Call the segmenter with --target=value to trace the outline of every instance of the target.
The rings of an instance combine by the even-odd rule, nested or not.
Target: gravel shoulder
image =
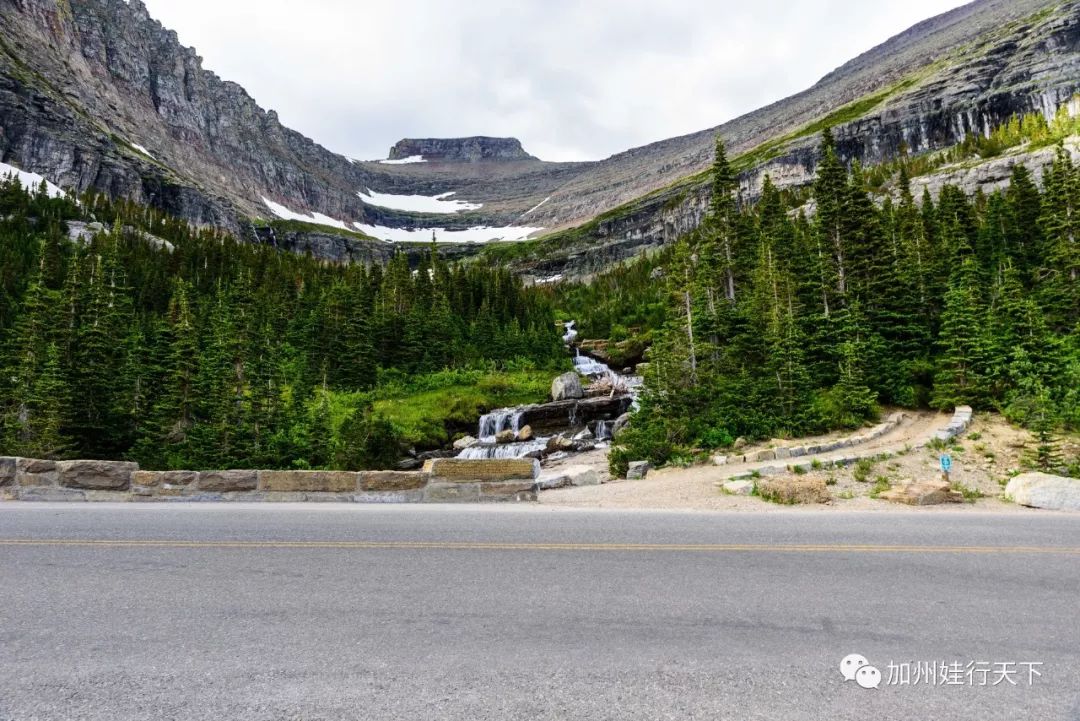
[[[954,441],[949,451],[954,457],[953,481],[969,490],[973,502],[923,507],[902,506],[869,497],[875,482],[882,477],[892,482],[938,478],[938,450],[914,446],[948,424],[951,414],[910,413],[896,429],[878,439],[843,451],[799,458],[799,462],[826,461],[836,457],[869,451],[879,454],[879,459],[858,475],[852,467],[811,471],[803,477],[821,476],[830,487],[833,502],[809,506],[780,506],[755,497],[727,495],[716,487],[717,482],[765,466],[775,466],[777,461],[659,469],[642,481],[610,480],[605,449],[571,457],[551,466],[582,465],[598,469],[606,483],[599,486],[563,488],[540,493],[540,503],[552,506],[620,509],[711,510],[789,513],[847,511],[883,511],[920,513],[982,511],[1009,513],[1037,513],[1001,499],[1004,481],[1022,467],[1025,450],[1032,441],[1029,433],[1011,426],[998,415],[978,414],[968,432]],[[810,445],[852,434],[845,433],[798,440],[799,445]],[[780,445],[795,445],[796,441],[775,441],[746,448],[747,453]]]

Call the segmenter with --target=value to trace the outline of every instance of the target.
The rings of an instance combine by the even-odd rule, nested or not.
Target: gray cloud
[[[863,0],[820,0],[816,2],[701,0],[545,0],[448,2],[429,0],[144,0],[151,14],[204,55],[206,67],[245,86],[263,107],[276,109],[284,122],[333,150],[360,159],[380,158],[401,137],[449,137],[480,134],[519,137],[532,154],[551,160],[597,159],[638,145],[710,127],[810,86],[830,70],[921,20],[962,4],[956,0],[908,0],[904,3],[868,3]]]

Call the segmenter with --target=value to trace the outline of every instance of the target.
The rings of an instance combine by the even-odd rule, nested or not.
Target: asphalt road
[[[1080,517],[1051,514],[773,512],[766,514],[606,512],[540,508],[393,507],[234,505],[0,505],[0,720],[34,719],[395,720],[629,719],[994,720],[1080,721]],[[859,652],[882,671],[881,688],[865,690],[841,677],[840,660]],[[940,663],[972,667],[960,685],[940,685]],[[936,670],[932,685],[924,669],[932,662]]]

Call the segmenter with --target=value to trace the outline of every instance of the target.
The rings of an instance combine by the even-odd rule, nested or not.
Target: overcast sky
[[[144,0],[151,14],[199,51],[207,68],[244,86],[264,108],[277,110],[283,122],[336,152],[364,160],[386,157],[389,147],[402,137],[515,136],[530,153],[549,160],[598,159],[629,148],[713,126],[805,88],[836,67],[921,20],[963,4],[954,0],[908,0],[882,3],[863,0],[161,0]]]

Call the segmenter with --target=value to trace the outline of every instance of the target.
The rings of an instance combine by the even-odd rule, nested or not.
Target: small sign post
[[[940,464],[944,481],[947,483],[951,483],[950,478],[950,474],[952,466],[952,457],[948,454],[942,454],[940,458]]]

